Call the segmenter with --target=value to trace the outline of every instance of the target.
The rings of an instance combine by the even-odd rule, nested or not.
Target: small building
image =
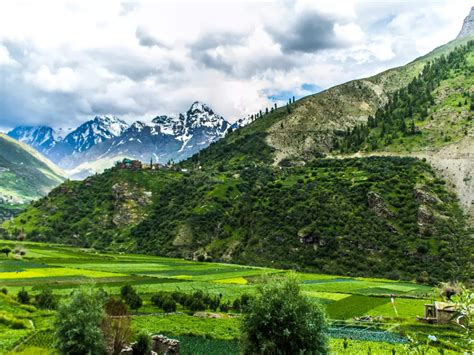
[[[432,304],[425,304],[425,315],[423,319],[418,319],[430,323],[448,324],[453,320],[457,310],[457,305],[453,303],[443,302],[439,302],[437,301]]]
[[[137,160],[133,160],[126,158],[124,158],[121,162],[117,162],[116,166],[121,169],[127,169],[138,170],[142,169],[142,165],[141,161]]]

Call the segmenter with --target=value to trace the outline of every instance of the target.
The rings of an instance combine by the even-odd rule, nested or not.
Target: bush
[[[105,293],[101,290],[85,289],[78,289],[73,291],[70,297],[60,304],[57,312],[55,325],[56,331],[55,335],[57,340],[56,347],[60,354],[76,355],[89,354],[105,354],[106,350],[104,337],[101,328],[104,318],[103,306],[105,297]]]
[[[164,301],[161,308],[166,312],[168,313],[175,312],[177,307],[176,304],[176,303],[172,298],[168,296]]]
[[[136,342],[132,346],[133,351],[133,355],[149,355],[151,352],[151,338],[149,334],[145,332],[143,332],[138,334]]]
[[[8,294],[8,292],[7,288],[2,288],[0,291],[1,292],[6,295]]]
[[[8,256],[11,252],[12,251],[11,248],[8,247],[4,247],[0,249],[0,253],[2,253],[6,255],[7,258]]]
[[[102,325],[102,331],[104,335],[107,346],[107,350],[109,354],[119,354],[123,347],[130,342],[131,334],[131,318],[130,318],[127,305],[121,300],[117,300],[113,298],[109,298],[105,305],[106,318]]]
[[[38,308],[43,309],[47,309],[52,310],[56,309],[57,305],[57,301],[52,292],[50,289],[44,289],[41,293],[35,296],[35,302]]]
[[[142,305],[142,301],[141,297],[137,294],[136,290],[130,285],[124,285],[121,289],[121,296],[125,303],[132,309],[137,309],[141,307]]]
[[[219,308],[221,312],[228,312],[230,308],[230,304],[228,302],[226,303],[221,303],[220,307]]]
[[[22,303],[23,304],[28,304],[30,301],[30,297],[27,291],[23,289],[22,290],[18,292],[17,297],[18,302]]]
[[[244,354],[299,354],[303,353],[314,354],[328,354],[328,342],[325,334],[327,327],[325,315],[318,305],[314,304],[306,297],[302,295],[299,284],[294,276],[282,277],[272,279],[257,287],[257,295],[244,310],[241,326],[243,350]]]

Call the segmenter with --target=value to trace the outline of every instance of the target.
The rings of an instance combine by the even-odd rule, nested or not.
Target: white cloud
[[[49,0],[41,1],[20,0],[0,2],[0,120],[4,126],[13,126],[21,122],[29,124],[41,123],[62,126],[72,125],[93,115],[105,113],[116,114],[129,120],[149,119],[159,114],[183,112],[193,100],[203,100],[228,119],[234,120],[272,104],[267,95],[277,92],[304,94],[302,84],[310,84],[325,88],[358,77],[370,75],[393,66],[404,64],[455,37],[471,5],[469,0],[397,1],[330,0],[230,1],[135,1]]]
[[[11,58],[8,50],[5,46],[1,45],[0,46],[0,66],[14,66],[19,64],[15,61],[15,60]]]
[[[70,67],[60,67],[53,73],[48,66],[42,65],[35,74],[27,73],[25,75],[26,81],[47,92],[62,92],[67,93],[74,92],[78,88],[79,78],[75,72]]]

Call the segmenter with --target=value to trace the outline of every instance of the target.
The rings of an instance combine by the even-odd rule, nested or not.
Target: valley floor
[[[112,295],[119,295],[121,286],[125,284],[133,285],[144,301],[143,307],[133,313],[132,324],[135,329],[145,329],[154,333],[162,333],[181,340],[183,354],[231,354],[238,353],[239,315],[231,309],[228,313],[216,312],[200,312],[193,314],[178,308],[177,313],[167,314],[151,303],[151,296],[158,291],[179,291],[189,293],[199,289],[213,295],[221,294],[223,301],[231,302],[244,293],[252,294],[260,277],[269,274],[284,273],[284,270],[192,261],[151,256],[101,253],[91,250],[58,245],[35,243],[21,243],[25,254],[22,259],[0,256],[0,288],[6,288],[11,297],[24,288],[33,296],[45,287],[51,288],[56,296],[66,296],[75,288],[85,284],[100,286]],[[458,336],[457,329],[446,326],[424,325],[416,321],[416,316],[423,316],[424,304],[434,302],[431,287],[414,283],[387,280],[304,273],[299,274],[304,293],[316,302],[323,304],[331,321],[330,331],[332,352],[336,354],[348,354],[363,353],[382,354],[403,353],[410,345],[406,334],[416,334],[422,342],[426,342],[428,335],[434,335],[441,341],[433,344],[439,346],[443,341],[450,340],[455,342]],[[22,305],[0,292],[0,318],[10,320],[0,323],[0,353],[46,354],[52,353],[54,312],[38,310],[30,305]],[[0,241],[0,248],[6,246],[14,249],[18,243],[10,241]],[[372,322],[356,322],[353,317],[372,316]],[[438,347],[432,346],[429,353],[438,354]],[[390,294],[395,294],[395,307],[390,301]],[[445,353],[452,353],[448,348]]]

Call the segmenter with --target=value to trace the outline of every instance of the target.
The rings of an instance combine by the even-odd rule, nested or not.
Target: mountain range
[[[455,277],[460,279],[472,277],[472,190],[474,122],[474,44],[472,31],[462,31],[459,38],[404,66],[386,71],[372,77],[352,81],[304,98],[262,116],[243,127],[230,131],[215,143],[173,166],[156,169],[119,165],[81,181],[67,181],[4,225],[6,237],[13,238],[21,231],[31,240],[67,243],[79,246],[180,257],[283,267],[344,275],[385,277],[410,280],[421,276],[433,283]],[[127,129],[150,137],[156,132],[178,136],[177,151],[196,146],[191,121],[201,128],[205,120],[198,120],[200,109],[174,119],[157,117],[151,125],[137,123]],[[210,133],[228,130],[228,125],[212,126]],[[110,147],[120,147],[120,136],[105,142],[118,142]]]
[[[149,123],[137,121],[130,125],[115,116],[97,116],[93,119],[82,124],[63,138],[52,127],[38,126],[33,127],[19,126],[8,132],[9,136],[36,149],[64,170],[68,171],[70,176],[74,178],[83,178],[91,174],[112,166],[114,162],[125,157],[147,162],[152,161],[163,164],[172,161],[180,161],[196,153],[222,137],[230,130],[231,124],[205,104],[195,101],[186,112],[175,116],[157,116]],[[248,122],[241,120],[232,126],[233,128]]]

